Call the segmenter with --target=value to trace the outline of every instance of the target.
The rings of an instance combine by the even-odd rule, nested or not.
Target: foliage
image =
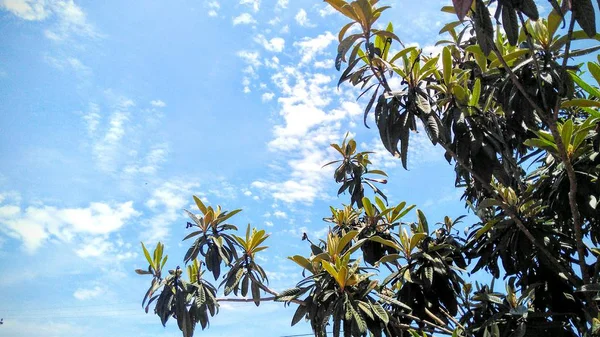
[[[149,267],[135,272],[153,276],[142,304],[147,312],[152,302],[163,324],[173,316],[185,336],[191,336],[198,321],[204,329],[222,301],[260,302],[274,300],[297,306],[291,325],[307,319],[316,336],[325,336],[330,325],[334,336],[417,336],[444,335],[472,337],[575,336],[594,336],[600,332],[598,303],[600,291],[600,179],[600,55],[595,61],[590,55],[600,50],[597,40],[595,12],[591,0],[549,1],[554,10],[542,18],[534,0],[455,0],[441,11],[458,15],[458,20],[442,26],[439,55],[426,55],[417,47],[406,47],[395,34],[392,23],[384,27],[378,22],[388,6],[378,6],[378,0],[325,0],[349,21],[340,31],[335,67],[342,72],[339,83],[359,87],[366,99],[364,122],[372,112],[383,146],[407,168],[410,133],[424,129],[433,146],[443,147],[447,161],[455,166],[456,186],[464,189],[463,199],[479,220],[461,233],[454,227],[465,218],[451,219],[447,217],[435,225],[417,208],[415,222],[402,221],[415,207],[404,202],[392,206],[374,183],[387,183],[371,175],[388,177],[383,171],[372,169],[368,152],[359,152],[353,138],[331,145],[342,158],[325,165],[337,164],[333,179],[340,184],[338,195],[347,191],[351,202],[340,209],[331,207],[330,230],[325,240],[313,241],[305,234],[311,253],[288,258],[301,267],[304,278],[292,288],[279,293],[269,288],[265,270],[256,263],[256,254],[266,249],[267,232],[248,227],[244,236],[236,236],[237,227],[226,222],[240,210],[227,212],[205,205],[195,196],[200,215],[187,211],[194,231],[184,239],[197,237],[184,258],[190,279],[184,282],[179,266],[162,279],[162,271],[167,259],[159,242],[152,256],[142,244]],[[216,298],[217,288],[202,278],[204,265],[217,281],[223,267],[228,269],[220,284],[225,293],[253,298]],[[493,278],[490,285],[470,282],[470,274],[482,270]],[[494,283],[503,276],[506,291],[494,290]],[[390,88],[393,77],[400,77],[401,88]],[[374,192],[372,199],[365,194],[365,184]],[[588,62],[576,63],[575,57],[586,57]],[[491,4],[497,4],[493,18],[489,10]]]

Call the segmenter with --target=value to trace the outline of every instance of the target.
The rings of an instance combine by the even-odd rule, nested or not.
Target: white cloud
[[[43,205],[29,206],[24,209],[18,203],[0,204],[0,222],[3,226],[1,227],[5,234],[22,241],[25,250],[29,253],[34,253],[48,240],[58,240],[62,242],[71,242],[75,237],[90,238],[102,238],[107,239],[110,234],[119,231],[127,221],[141,215],[138,211],[134,209],[132,200],[127,202],[110,204],[101,202],[93,202],[84,208],[60,208],[52,206]]]
[[[251,14],[247,13],[243,13],[238,16],[234,18],[233,17],[232,23],[233,21],[233,25],[248,24],[253,24],[257,22],[252,16]]]
[[[36,21],[43,20],[47,18],[50,14],[50,10],[46,4],[46,1],[38,0],[0,0],[0,7],[5,9],[9,11],[15,15],[25,20]]]
[[[328,59],[323,61],[318,61],[314,63],[314,67],[318,69],[320,68],[323,69],[333,69],[334,65],[334,60],[332,59]]]
[[[258,53],[259,52],[242,50],[237,53],[238,57],[242,58],[246,63],[255,68],[258,68],[261,64],[260,59],[259,61],[260,54]]]
[[[361,114],[361,109],[356,103],[342,100],[336,108],[330,108],[336,91],[330,85],[332,81],[332,77],[317,73],[304,73],[298,68],[289,66],[283,68],[271,77],[279,92],[279,98],[281,122],[275,125],[273,129],[274,138],[268,144],[269,149],[277,154],[281,161],[286,161],[283,165],[289,167],[289,175],[281,177],[276,181],[256,181],[252,183],[253,187],[270,193],[273,198],[290,203],[299,202],[310,204],[317,198],[324,199],[329,196],[325,193],[326,182],[330,179],[331,167],[322,169],[322,165],[329,161],[333,154],[329,148],[329,144],[340,141],[342,137],[341,126],[341,121],[355,118]]]
[[[166,103],[164,101],[160,100],[153,100],[149,103],[154,107],[161,108],[163,107],[166,107]]]
[[[275,52],[282,52],[285,46],[285,40],[282,38],[278,37],[272,38],[268,40],[261,34],[260,34],[256,36],[254,40],[261,45],[268,51]]]
[[[74,297],[79,300],[87,300],[99,297],[104,291],[104,289],[98,286],[95,287],[91,289],[79,288],[73,293]]]
[[[160,240],[164,240],[169,234],[169,229],[176,220],[183,219],[183,209],[188,207],[192,195],[194,194],[193,190],[199,186],[199,184],[176,180],[165,182],[153,191],[151,196],[146,203],[146,206],[150,208],[155,214],[147,221],[143,225],[149,229],[142,232],[142,238],[144,242],[154,243]]]
[[[262,101],[265,102],[271,101],[273,99],[275,94],[271,92],[266,92],[268,93],[263,93],[261,97]]]
[[[276,6],[276,8],[284,9],[287,8],[289,1],[290,0],[278,0]]]
[[[49,39],[57,41],[64,41],[75,35],[82,37],[97,38],[101,36],[89,22],[88,24],[85,12],[71,0],[0,0],[0,8],[7,10],[22,19],[32,21],[42,21],[52,16],[57,18],[56,24],[50,29],[45,30],[45,34]]]
[[[301,26],[306,27],[313,27],[316,26],[312,24],[309,19],[307,15],[307,13],[304,9],[300,9],[296,15],[295,17],[295,21]]]
[[[273,214],[274,217],[281,218],[287,218],[287,214],[285,212],[281,211],[275,211]]]
[[[265,221],[265,225],[269,227],[273,227],[274,226],[273,222],[269,221]]]
[[[337,12],[333,7],[328,4],[323,7],[323,8],[319,10],[319,14],[321,17],[325,17],[334,14],[338,13]]]
[[[260,0],[240,0],[240,4],[245,5],[243,4],[248,5],[252,7],[254,11],[255,12],[259,11],[260,5]]]
[[[100,37],[93,26],[87,22],[86,15],[80,7],[75,4],[73,0],[63,0],[54,2],[53,10],[58,17],[59,21],[55,28],[51,29],[45,31],[45,35],[50,39],[58,41],[62,41],[68,39],[74,34],[79,36],[95,38]]]
[[[218,1],[208,1],[205,6],[209,9],[208,11],[208,15],[212,17],[216,17],[220,8],[220,5]]]
[[[298,42],[294,42],[294,46],[298,47],[301,55],[301,64],[306,64],[314,60],[317,55],[321,55],[325,53],[327,48],[333,42],[338,39],[330,32],[328,31],[323,34],[319,35],[314,38],[309,38],[307,37]]]

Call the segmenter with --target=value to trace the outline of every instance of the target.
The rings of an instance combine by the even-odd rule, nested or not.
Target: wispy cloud
[[[283,9],[287,8],[289,1],[290,0],[277,0],[276,8]]]
[[[166,103],[164,101],[160,100],[153,100],[149,103],[154,107],[161,108],[166,107]]]
[[[85,12],[72,0],[0,0],[0,7],[12,13],[22,19],[32,21],[42,21],[54,16],[57,22],[50,28],[46,29],[44,33],[47,38],[56,41],[64,41],[69,39],[74,36],[89,38],[97,38],[102,36],[97,32],[94,26],[88,22]]]
[[[103,136],[97,139],[93,147],[93,151],[100,169],[109,172],[114,172],[117,168],[117,163],[122,146],[122,140],[125,135],[127,124],[130,119],[131,114],[130,110],[135,104],[132,100],[125,98],[121,98],[117,104],[109,119],[109,126]]]
[[[148,228],[142,234],[142,239],[146,242],[154,243],[160,240],[165,240],[169,235],[172,224],[178,219],[183,218],[183,209],[187,208],[190,202],[190,197],[200,184],[176,179],[177,180],[166,181],[154,190],[145,205],[154,213],[148,220],[144,222],[144,227]]]
[[[153,145],[146,155],[143,159],[136,163],[127,165],[123,170],[124,173],[129,175],[144,174],[154,174],[159,170],[160,165],[164,163],[169,152],[168,144],[164,143]]]
[[[73,294],[73,296],[77,299],[82,301],[91,299],[99,297],[105,290],[99,286],[96,286],[92,288],[78,288]]]
[[[84,64],[82,61],[77,58],[73,57],[69,57],[59,58],[48,55],[45,55],[44,58],[45,61],[52,66],[57,69],[65,71],[66,70],[73,71],[78,77],[83,78],[90,76],[92,73],[92,69]]]
[[[301,202],[309,204],[318,198],[327,198],[324,190],[326,182],[331,174],[330,168],[323,169],[322,165],[330,159],[332,154],[328,148],[330,143],[339,141],[342,135],[340,122],[347,119],[351,119],[360,114],[360,108],[353,102],[343,101],[335,108],[328,108],[335,97],[334,90],[330,86],[332,78],[323,74],[304,72],[297,68],[289,66],[273,75],[273,81],[279,91],[279,97],[281,123],[275,125],[273,130],[274,138],[268,145],[270,150],[276,153],[286,162],[282,164],[288,167],[290,174],[275,181],[261,180],[252,183],[253,187],[270,193],[273,198],[290,203]]]
[[[88,111],[84,113],[82,117],[86,125],[89,136],[93,137],[95,134],[99,124],[100,124],[101,115],[100,114],[100,109],[98,105],[94,103],[90,103],[89,106]]]
[[[275,94],[271,92],[267,92],[262,94],[261,99],[263,102],[267,102],[272,100],[274,98]]]
[[[205,4],[205,5],[208,9],[208,10],[207,14],[212,17],[216,17],[221,7],[219,2],[217,1],[210,1]]]
[[[239,3],[243,5],[247,5],[251,7],[254,11],[254,12],[258,12],[260,8],[260,0],[240,0],[240,2]]]
[[[312,24],[312,23],[308,17],[307,13],[304,9],[300,9],[296,15],[295,17],[295,21],[296,21],[298,25],[305,27],[314,27],[317,25]]]
[[[0,0],[0,7],[5,9],[9,11],[22,19],[32,21],[37,21],[46,19],[50,14],[51,16],[51,11],[48,7],[45,1],[40,0],[36,1],[26,0]]]

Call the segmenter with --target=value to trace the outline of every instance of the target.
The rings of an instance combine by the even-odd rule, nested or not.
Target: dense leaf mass
[[[340,186],[337,194],[349,193],[350,203],[341,209],[331,208],[330,230],[325,239],[302,238],[311,247],[308,254],[288,257],[301,268],[303,278],[292,288],[279,293],[269,288],[267,275],[255,258],[268,236],[264,230],[247,228],[244,238],[231,233],[238,228],[226,222],[240,210],[225,212],[193,197],[201,214],[189,213],[192,231],[185,239],[196,237],[184,258],[189,279],[185,281],[179,266],[163,279],[162,270],[167,260],[160,242],[152,254],[142,245],[149,267],[135,272],[153,277],[142,304],[147,312],[152,302],[163,325],[173,316],[184,336],[191,336],[198,321],[206,329],[209,317],[218,313],[218,302],[232,300],[254,302],[273,300],[296,306],[291,325],[307,319],[316,336],[326,336],[330,330],[334,336],[432,336],[447,335],[455,337],[594,336],[600,332],[598,305],[600,290],[600,179],[600,58],[594,6],[590,0],[550,0],[552,11],[543,18],[534,0],[454,0],[441,10],[458,16],[441,29],[440,55],[426,55],[418,47],[405,47],[389,23],[384,31],[378,22],[388,6],[378,6],[378,0],[326,0],[335,10],[351,21],[340,30],[335,67],[342,72],[339,81],[360,88],[365,99],[364,121],[367,126],[372,112],[383,146],[407,168],[411,132],[425,131],[433,146],[442,146],[448,163],[455,165],[456,186],[464,189],[463,200],[478,219],[462,233],[455,228],[465,217],[432,223],[417,209],[415,222],[402,221],[415,205],[391,205],[377,185],[386,183],[387,173],[371,168],[370,152],[358,152],[356,140],[345,138],[341,144],[331,144],[341,158],[325,165],[337,165],[333,178]],[[216,279],[225,271],[219,288],[244,298],[216,298],[218,289],[205,280],[203,267]],[[471,272],[488,272],[492,284],[470,283]],[[400,88],[390,87],[392,77],[400,77]],[[495,289],[495,283],[504,283],[504,290]],[[372,199],[365,192],[374,191]]]

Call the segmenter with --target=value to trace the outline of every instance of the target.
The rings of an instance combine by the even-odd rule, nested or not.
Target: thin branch
[[[449,319],[453,322],[454,322],[456,326],[460,328],[464,331],[466,330],[464,326],[449,313],[445,310],[442,308],[440,308],[440,311]]]
[[[417,330],[422,330],[433,333],[439,334],[452,335],[452,331],[448,329],[425,320],[422,320],[417,317],[408,314],[398,313],[398,315],[413,319],[418,323],[422,323],[431,327],[432,328],[416,327],[398,322],[396,318],[390,317],[389,323],[401,329],[406,330],[412,329]]]
[[[255,301],[251,298],[217,298],[216,301],[219,302],[239,302],[246,303],[253,302]],[[260,299],[261,302],[266,301],[274,301],[276,297],[274,296],[270,297],[265,297]]]
[[[567,151],[557,127],[558,115],[560,108],[560,100],[557,100],[552,119],[549,127],[554,138],[562,161],[564,165],[569,179],[570,187],[568,195],[569,199],[569,203],[573,218],[573,224],[577,250],[579,259],[579,264],[584,284],[589,284],[590,280],[585,259],[586,249],[583,240],[582,222],[576,198],[578,187],[576,174]],[[572,35],[574,30],[575,16],[571,14],[571,19],[569,27],[567,42],[565,48],[564,59],[563,59],[561,76],[566,73],[566,69],[570,51]]]
[[[279,293],[276,292],[257,280],[252,273],[248,273],[249,276],[252,281],[258,284],[259,287],[264,291],[274,296],[274,297],[278,297]],[[305,304],[302,300],[294,299],[288,302],[290,302],[295,303],[301,305],[305,305]]]
[[[437,323],[443,326],[444,325],[446,325],[446,322],[445,322],[433,314],[429,309],[425,308],[425,313]]]

